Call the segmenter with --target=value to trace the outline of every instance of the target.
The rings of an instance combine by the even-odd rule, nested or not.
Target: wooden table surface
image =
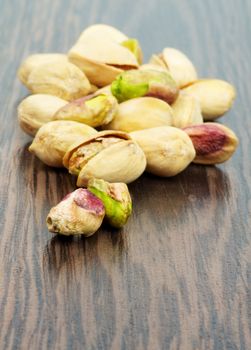
[[[132,1],[42,0],[1,0],[0,29],[0,118],[1,122],[0,251],[0,349],[150,349],[251,349],[251,146],[250,142],[251,126],[251,20],[251,2],[247,0],[188,1],[176,0]],[[126,226],[119,232],[104,228],[90,238],[63,238],[51,235],[46,228],[45,219],[50,207],[54,205],[67,193],[75,188],[75,181],[64,171],[47,167],[27,151],[31,139],[18,127],[16,107],[28,93],[15,76],[20,63],[27,55],[37,52],[67,52],[84,28],[93,23],[104,23],[116,26],[130,36],[138,38],[143,48],[145,60],[166,46],[176,47],[184,51],[194,62],[201,77],[218,77],[232,82],[236,87],[238,96],[232,110],[219,121],[234,129],[240,140],[240,145],[233,158],[223,165],[215,166],[190,165],[181,175],[166,179],[145,175],[130,185],[134,206],[133,214]]]

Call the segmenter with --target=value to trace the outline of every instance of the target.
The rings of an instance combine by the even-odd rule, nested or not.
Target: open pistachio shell
[[[90,98],[84,98],[86,97],[71,102],[60,109],[55,113],[55,119],[60,120],[72,120],[80,122],[88,125],[93,127],[97,127],[109,123],[113,118],[117,109],[118,104],[116,99],[112,95],[101,94]]]
[[[22,129],[29,135],[34,136],[39,128],[46,123],[53,120],[53,117],[56,111],[62,107],[67,104],[67,101],[52,95],[44,94],[35,94],[27,97],[19,104],[18,109],[18,117],[19,123]]]
[[[110,225],[117,228],[120,228],[124,226],[132,212],[132,202],[128,188],[125,183],[109,183],[101,179],[94,179],[94,178],[88,181],[88,190],[91,192],[103,202],[105,209],[105,216]]]
[[[236,95],[235,87],[226,81],[217,79],[202,79],[196,81],[182,90],[191,95],[197,98],[200,104],[201,109],[204,120],[208,121],[213,120],[219,117],[228,112],[232,105]]]
[[[66,235],[76,235],[80,234],[86,236],[90,236],[98,230],[102,223],[105,213],[104,207],[102,201],[86,189],[80,188],[65,196],[61,202],[51,209],[47,217],[47,226],[50,232]]]
[[[29,75],[33,69],[37,67],[42,64],[48,63],[59,62],[65,62],[69,61],[67,55],[63,54],[55,53],[43,53],[39,54],[34,54],[27,57],[23,62],[19,68],[17,73],[20,80],[24,85],[27,85],[27,82]]]
[[[167,177],[176,175],[185,169],[193,160],[195,156],[195,150],[191,140],[185,132],[177,128],[169,126],[162,127],[159,127],[137,131],[130,133],[131,137],[137,142],[144,151],[147,161],[147,165],[146,170],[151,173],[160,176]]]
[[[77,186],[86,186],[90,178],[100,178],[110,182],[119,182],[130,183],[140,176],[144,171],[146,164],[146,160],[143,152],[136,142],[132,140],[130,136],[124,132],[114,131],[103,131],[81,143],[73,145],[64,156],[63,163],[65,167],[69,169],[70,173],[78,175]]]
[[[91,89],[90,83],[83,72],[76,66],[69,62],[54,62],[42,64],[38,66],[32,70],[28,77],[27,84],[28,87],[32,93],[38,93],[49,94],[57,96],[68,101],[70,101],[79,98],[88,94]]]
[[[143,58],[143,54],[141,48],[137,39],[130,38],[126,40],[119,44],[127,48],[133,53],[136,58],[138,63],[141,64],[142,64]]]
[[[160,57],[164,62],[168,68],[173,78],[176,82],[179,87],[183,87],[198,79],[196,70],[193,64],[187,56],[182,52],[176,49],[172,48],[165,48],[160,56]]]
[[[172,108],[165,102],[159,99],[152,97],[139,97],[123,102],[119,104],[118,109],[113,120],[109,124],[105,126],[106,129],[115,130],[121,130],[127,132],[160,126],[168,125],[172,125]]]
[[[146,96],[150,96],[162,99],[168,103],[174,102],[178,95],[178,89],[174,81],[168,72],[161,71],[157,70],[130,70],[122,73],[114,80],[111,86],[111,90],[113,94],[119,102],[122,102],[133,98]]]
[[[173,121],[172,126],[180,128],[182,128],[193,125],[201,124],[203,123],[203,119],[199,102],[194,96],[186,94],[181,92],[176,100],[172,105],[173,115]]]
[[[72,121],[52,121],[43,125],[38,131],[32,143],[29,148],[29,151],[34,154],[42,161],[46,164],[50,166],[57,167],[63,167],[63,158],[68,149],[76,142],[81,142],[98,132],[94,129],[86,125]]]
[[[86,28],[81,34],[78,40],[78,42],[82,42],[81,41],[86,39],[87,38],[92,38],[94,41],[96,38],[104,40],[109,40],[115,42],[120,43],[128,39],[128,37],[117,29],[111,26],[103,24],[96,24]]]

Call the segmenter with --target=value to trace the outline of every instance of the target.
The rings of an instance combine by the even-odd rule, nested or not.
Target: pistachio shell
[[[143,152],[136,142],[132,140],[128,134],[116,131],[104,131],[99,133],[95,136],[78,145],[74,145],[66,154],[63,161],[64,164],[68,169],[71,164],[72,156],[78,165],[78,151],[81,147],[85,146],[84,155],[79,156],[82,158],[87,157],[87,161],[80,162],[80,168],[77,182],[77,186],[86,186],[90,178],[100,178],[110,182],[119,182],[130,183],[140,176],[144,171],[146,164],[146,160]],[[96,145],[103,142],[106,143],[103,148],[102,146],[92,149],[92,144]],[[91,154],[88,153],[90,147]]]
[[[130,38],[120,43],[120,45],[121,45],[127,48],[133,53],[137,60],[138,64],[142,64],[143,58],[143,53],[139,44],[138,40],[136,39]]]
[[[168,126],[154,128],[137,131],[130,133],[131,137],[137,142],[144,151],[147,161],[147,165],[146,170],[155,175],[167,177],[176,175],[185,169],[193,160],[195,156],[195,150],[191,141],[187,134],[179,128]]]
[[[42,94],[34,94],[36,95],[31,95],[26,98],[19,104],[18,109],[18,117],[19,123],[22,129],[27,133],[32,136],[34,136],[39,128],[46,123],[53,120],[53,117],[56,111],[68,103],[64,100],[52,95]]]
[[[205,79],[201,80],[198,80],[192,84],[182,90],[192,95],[198,99],[200,104],[202,113],[204,120],[213,120],[221,116],[227,112],[231,108],[236,95],[235,88],[229,83],[223,80],[215,79]]]
[[[24,61],[19,68],[18,73],[17,73],[19,78],[24,85],[27,85],[27,82],[29,75],[33,69],[37,67],[42,64],[48,63],[59,62],[65,62],[69,61],[67,55],[63,54],[55,53],[43,53],[41,54],[34,54],[27,57]]]
[[[159,99],[151,97],[138,97],[140,98],[131,99],[120,104],[114,118],[109,124],[105,126],[106,129],[115,130],[121,130],[127,132],[160,126],[168,125],[172,125],[172,108],[165,102]]]
[[[79,98],[88,94],[91,88],[90,84],[88,80],[82,71],[77,67],[69,62],[53,62],[51,63],[42,64],[32,70],[28,78],[27,85],[32,93],[42,93],[54,95],[69,101]]]
[[[55,119],[60,120],[72,120],[80,122],[88,125],[93,127],[97,127],[109,123],[113,118],[117,109],[118,104],[115,98],[111,95],[99,94],[99,95],[92,97],[86,99],[85,97],[71,102],[60,109],[55,113]]]
[[[191,83],[196,80],[197,80],[197,74],[196,70],[194,66],[190,60],[185,54],[178,50],[173,48],[165,48],[162,53],[161,57],[168,68],[173,78],[176,82],[179,87],[183,87]]]
[[[162,66],[149,63],[148,64],[144,64],[139,67],[140,70],[157,70],[163,72],[169,72],[167,68]]]
[[[50,166],[57,167],[63,167],[63,158],[65,154],[69,148],[73,143],[82,141],[97,133],[96,130],[86,125],[72,121],[52,121],[43,125],[38,131],[32,143],[29,148],[29,151],[34,154],[42,161],[46,164]]]
[[[173,121],[172,126],[179,128],[182,128],[193,125],[201,124],[203,123],[203,119],[199,102],[194,96],[183,93],[180,93],[178,97],[174,103],[172,104],[173,114]]]
[[[85,41],[86,38],[92,38],[94,41],[96,38],[104,40],[108,40],[119,43],[128,39],[128,37],[117,29],[111,26],[103,24],[96,24],[86,28],[81,34],[78,40],[79,43],[83,40]]]
[[[150,96],[162,99],[168,103],[174,102],[178,95],[178,90],[176,85],[174,81],[168,72],[161,71],[157,70],[152,70],[132,70],[126,71],[120,74],[113,82],[111,86],[111,90],[113,94],[119,102],[122,102],[132,98],[147,96]]]
[[[61,202],[51,209],[47,217],[47,224],[49,231],[65,235],[73,235],[82,234],[85,236],[89,236],[96,232],[101,225],[104,217],[105,213],[104,207],[102,201],[87,190],[82,188],[76,190],[65,197]]]
[[[159,67],[165,70],[167,69],[167,65],[164,62],[162,58],[158,55],[154,55],[156,54],[152,55],[149,61],[149,63],[150,65],[155,67]]]

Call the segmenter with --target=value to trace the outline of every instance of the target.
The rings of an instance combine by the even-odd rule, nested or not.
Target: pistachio
[[[178,97],[174,103],[172,104],[173,114],[173,119],[172,126],[179,128],[181,128],[192,125],[201,124],[203,123],[203,119],[199,102],[194,96],[183,93],[180,93]]]
[[[30,74],[32,70],[42,64],[48,63],[59,62],[63,62],[63,63],[68,61],[68,59],[67,55],[63,54],[55,53],[44,53],[40,54],[35,54],[28,56],[18,69],[18,73],[17,73],[20,80],[24,85],[27,85],[27,81]]]
[[[143,54],[138,41],[139,40],[131,38],[121,42],[120,45],[121,45],[127,48],[133,53],[137,60],[138,64],[141,64],[143,59]]]
[[[132,98],[147,96],[150,96],[162,99],[168,103],[174,102],[178,95],[178,90],[175,83],[172,78],[167,71],[152,70],[132,70],[126,71],[120,74],[113,82],[111,86],[111,90],[113,94],[118,100],[120,102],[122,102]]]
[[[146,63],[148,64],[144,64],[139,67],[140,70],[155,70],[163,72],[164,70],[164,72],[168,72],[169,73],[168,69],[167,68],[160,65],[150,64],[152,63]]]
[[[167,70],[168,69],[166,64],[163,60],[161,55],[157,55],[153,54],[150,59],[149,62],[150,65],[155,67],[159,67],[165,70]]]
[[[90,97],[86,97],[73,101],[68,104],[64,106],[55,113],[55,119],[60,120],[72,120],[87,124],[88,125],[93,127],[97,127],[109,123],[113,118],[117,109],[118,104],[116,99],[111,95],[101,94],[96,96],[91,95]]]
[[[195,152],[193,144],[187,134],[183,130],[169,126],[163,126],[154,128],[131,132],[130,135],[140,146],[144,151],[147,161],[147,165],[146,170],[151,173],[160,176],[167,177],[176,175],[185,169],[193,160],[195,156]]]
[[[120,104],[114,118],[109,124],[105,126],[106,129],[115,130],[121,130],[127,132],[160,126],[172,124],[172,108],[165,102],[159,99],[151,97],[138,97],[140,98],[131,99]]]
[[[46,94],[34,94],[36,95],[31,95],[26,98],[19,104],[18,109],[18,117],[19,123],[22,129],[28,134],[34,136],[39,128],[46,123],[53,120],[53,117],[56,111],[66,104],[68,102],[55,96],[50,95]]]
[[[41,64],[32,70],[28,77],[27,84],[32,93],[41,93],[54,95],[69,101],[79,98],[88,94],[91,88],[90,84],[88,80],[82,71],[77,67],[69,62],[53,62],[49,63]]]
[[[130,136],[124,132],[114,131],[103,131],[83,142],[74,144],[65,155],[63,161],[64,166],[69,169],[69,172],[78,176],[77,182],[77,186],[86,186],[90,178],[100,178],[110,182],[119,182],[130,183],[140,176],[144,171],[146,164],[146,160],[143,152],[136,142],[132,140]]]
[[[195,68],[193,64],[190,60],[185,54],[178,50],[173,48],[165,48],[160,56],[160,57],[169,70],[171,75],[177,84],[180,88],[185,86],[197,80],[197,73]]]
[[[202,164],[215,164],[224,162],[230,158],[235,151],[238,145],[238,139],[234,132],[229,128],[223,125],[216,123],[212,123],[208,122],[200,125],[191,126],[183,129],[188,135],[191,139],[193,143],[194,147],[196,151],[196,157],[192,162]]]
[[[47,226],[49,231],[65,235],[73,235],[82,234],[85,236],[90,236],[98,230],[102,223],[105,213],[104,207],[102,201],[86,189],[81,188],[67,195],[61,202],[51,209],[47,217]]]
[[[127,185],[124,183],[109,183],[101,179],[91,179],[88,183],[88,190],[91,192],[103,202],[105,209],[105,214],[106,218],[110,225],[116,228],[120,228],[125,225],[132,211],[132,203],[129,191]]]
[[[38,131],[32,143],[29,148],[29,151],[34,154],[42,161],[46,164],[50,166],[57,167],[63,167],[62,161],[65,154],[69,147],[77,141],[82,141],[97,133],[96,130],[86,125],[72,121],[52,121],[43,125]]]
[[[88,27],[82,32],[77,42],[85,41],[87,37],[92,39],[92,40],[101,39],[106,41],[109,40],[118,43],[120,43],[128,39],[128,37],[117,29],[111,26],[103,24],[96,24]]]
[[[233,86],[227,82],[222,80],[214,79],[202,79],[204,80],[199,80],[190,85],[182,90],[187,93],[192,95],[198,99],[200,104],[202,113],[204,120],[213,120],[221,116],[227,112],[231,107],[236,94]]]

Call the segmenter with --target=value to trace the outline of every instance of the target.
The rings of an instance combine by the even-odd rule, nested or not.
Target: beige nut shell
[[[57,167],[63,167],[63,158],[68,149],[76,142],[81,142],[91,136],[96,134],[98,132],[93,128],[88,126],[74,121],[51,121],[42,126],[37,133],[32,143],[29,148],[29,151],[37,156],[41,161],[50,166]]]
[[[83,72],[76,66],[69,62],[53,62],[40,65],[32,70],[28,78],[27,85],[32,93],[41,93],[54,95],[66,100],[69,101],[82,97],[88,94],[91,89],[91,86],[87,78]]]
[[[159,99],[152,97],[141,97],[128,100],[119,104],[117,112],[111,123],[105,126],[106,129],[116,130],[120,130],[128,132],[161,126],[168,125],[172,125],[172,108],[165,102]]]
[[[97,24],[90,26],[83,31],[77,41],[79,42],[84,41],[88,38],[92,38],[94,40],[95,38],[112,41],[115,42],[120,43],[128,39],[128,37],[117,29],[111,26],[103,24]]]
[[[39,128],[46,123],[53,120],[53,117],[57,110],[61,108],[67,104],[67,101],[55,96],[46,94],[35,94],[27,97],[19,104],[18,109],[18,117],[19,123],[22,129],[29,135],[34,136]]]
[[[137,131],[130,133],[131,137],[137,142],[144,151],[147,161],[147,165],[146,170],[153,174],[164,177],[174,176],[184,170],[193,160],[195,156],[195,150],[192,142],[185,132],[177,128],[168,126],[154,128]]]

